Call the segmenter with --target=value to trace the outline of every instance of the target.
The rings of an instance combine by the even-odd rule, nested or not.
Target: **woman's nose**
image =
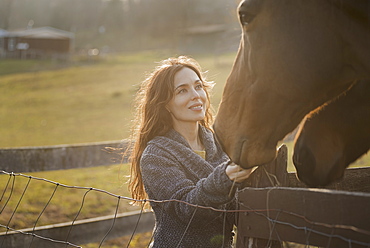
[[[201,98],[200,97],[200,96],[198,92],[198,90],[197,92],[194,88],[192,91],[192,100],[195,99]]]

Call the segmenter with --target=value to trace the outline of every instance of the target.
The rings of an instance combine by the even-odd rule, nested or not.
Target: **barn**
[[[1,30],[0,34],[0,54],[1,58],[28,59],[52,58],[63,59],[67,59],[73,49],[74,37],[73,33],[50,27],[41,27],[24,30],[12,31]]]

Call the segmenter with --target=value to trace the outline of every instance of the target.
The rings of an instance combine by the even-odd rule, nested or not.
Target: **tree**
[[[1,1],[0,2],[0,28],[4,29],[8,29],[9,28],[9,24],[12,7],[12,0],[3,0]]]

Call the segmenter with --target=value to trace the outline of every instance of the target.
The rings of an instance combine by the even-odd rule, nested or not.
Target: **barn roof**
[[[19,37],[27,38],[48,39],[71,39],[75,38],[73,33],[58,29],[50,27],[41,27],[39,28],[35,28],[23,30],[15,31],[11,31],[6,34],[7,37]]]

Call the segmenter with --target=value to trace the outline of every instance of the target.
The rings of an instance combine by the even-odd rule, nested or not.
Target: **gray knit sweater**
[[[233,183],[227,176],[225,172],[229,159],[216,142],[212,131],[200,126],[200,136],[206,151],[206,160],[193,151],[184,138],[174,130],[170,130],[166,135],[157,137],[150,141],[144,151],[140,161],[144,185],[149,198],[158,201],[174,199],[200,206],[206,206],[224,210],[236,208]],[[180,202],[168,201],[164,202],[150,202],[156,218],[156,224],[154,232],[154,247],[229,247],[232,240],[232,230],[234,222],[234,214],[194,207]]]

